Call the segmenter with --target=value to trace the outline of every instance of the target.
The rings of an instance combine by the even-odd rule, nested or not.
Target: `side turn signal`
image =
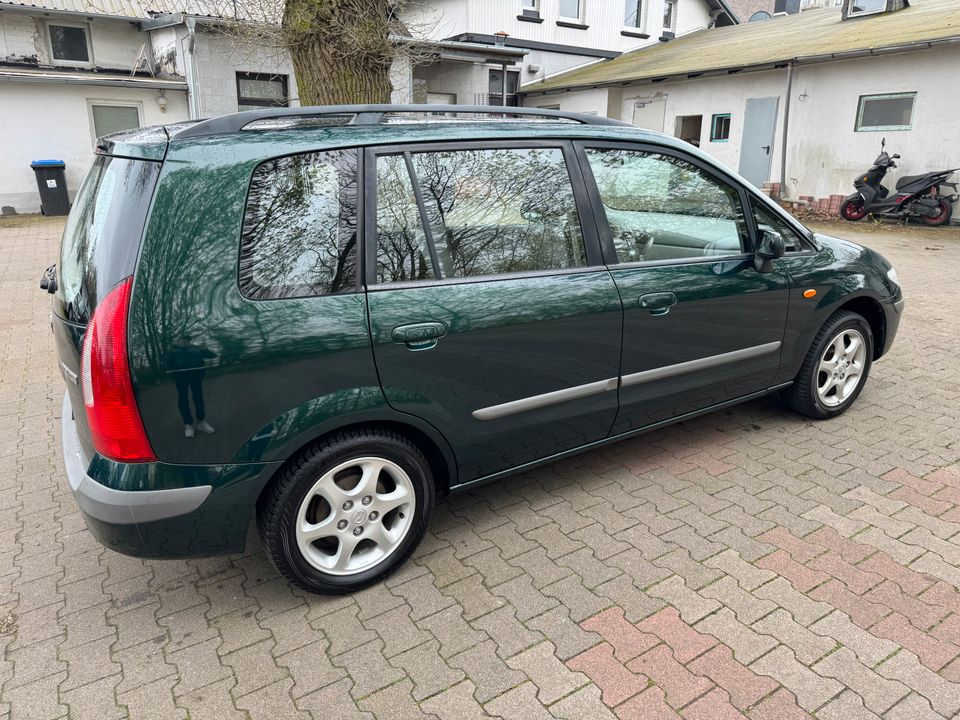
[[[808,289],[803,292],[803,297],[809,299],[815,297],[817,294],[817,290],[813,289]]]

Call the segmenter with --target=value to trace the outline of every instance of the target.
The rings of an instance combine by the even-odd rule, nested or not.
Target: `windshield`
[[[62,240],[58,277],[57,299],[61,302],[60,315],[73,322],[86,323],[98,300],[116,283],[133,273],[144,223],[160,167],[159,163],[133,159],[98,156],[74,200]]]

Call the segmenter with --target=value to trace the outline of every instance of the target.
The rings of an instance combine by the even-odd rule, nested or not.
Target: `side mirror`
[[[544,223],[545,219],[545,216],[540,207],[539,204],[528,198],[521,204],[520,213],[521,217],[528,222],[537,224]]]
[[[894,153],[892,156],[893,159],[900,159],[902,155]]]
[[[759,272],[773,272],[773,261],[784,256],[786,249],[785,241],[781,235],[773,230],[768,228],[761,228],[759,235],[759,243],[754,258],[755,269]]]
[[[884,136],[881,141],[881,147],[882,151],[884,149],[886,144],[886,140]]]

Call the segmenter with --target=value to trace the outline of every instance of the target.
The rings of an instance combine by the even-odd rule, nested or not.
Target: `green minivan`
[[[53,295],[53,333],[66,386],[61,427],[67,477],[91,532],[108,548],[138,556],[177,557],[242,551],[252,517],[275,567],[294,584],[319,593],[348,592],[381,579],[408,557],[424,534],[437,495],[499,479],[552,460],[775,391],[804,416],[826,419],[848,410],[896,334],[903,303],[896,273],[883,256],[853,243],[813,233],[740,178],[685,142],[603,118],[548,110],[451,106],[342,106],[262,110],[104,137],[67,221],[59,262],[40,283]]]

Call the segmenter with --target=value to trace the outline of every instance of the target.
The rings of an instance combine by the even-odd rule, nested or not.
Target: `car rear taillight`
[[[99,303],[87,327],[83,343],[81,359],[81,379],[84,404],[93,444],[97,452],[110,459],[123,462],[148,462],[157,461],[145,432],[134,395],[127,353],[127,319],[132,287],[132,278],[127,278],[111,290]]]

